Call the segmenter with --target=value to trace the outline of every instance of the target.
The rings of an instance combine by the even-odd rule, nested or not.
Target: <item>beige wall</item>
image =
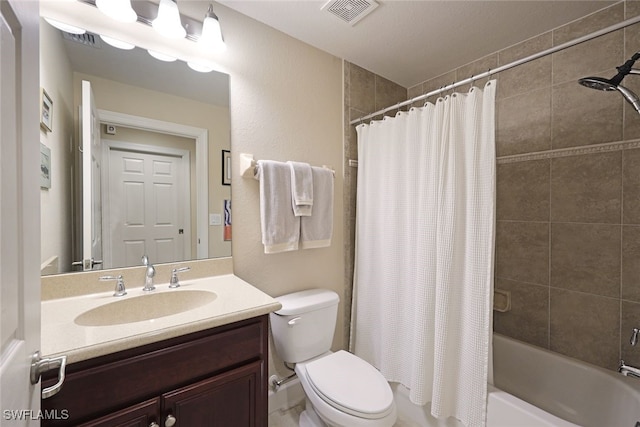
[[[229,70],[231,85],[230,96],[233,167],[232,189],[233,211],[233,257],[235,274],[272,296],[315,287],[334,289],[343,298],[343,282],[344,258],[342,217],[343,213],[342,192],[343,179],[342,160],[342,61],[218,4],[216,12],[224,26],[225,38],[228,47],[224,57],[224,66]],[[259,206],[259,183],[252,179],[240,178],[238,170],[238,153],[252,153],[256,159],[291,160],[306,162],[316,165],[331,165],[335,170],[334,225],[332,245],[328,248],[312,249],[265,255],[261,241]],[[344,347],[342,335],[337,332],[333,348]],[[280,360],[273,354],[272,369],[282,370]],[[339,315],[337,331],[343,330],[343,316]]]
[[[521,340],[610,369],[615,369],[620,358],[633,365],[640,366],[640,353],[628,345],[632,327],[640,327],[640,206],[637,201],[640,195],[640,117],[618,93],[597,92],[578,85],[577,79],[587,76],[613,76],[615,69],[639,49],[640,27],[635,25],[494,76],[498,80],[496,129],[497,175],[496,287],[511,291],[512,311],[494,314],[494,330]],[[494,54],[408,89],[408,97],[413,97],[595,31],[640,13],[640,1],[615,4],[606,10]],[[363,105],[361,92],[355,91],[352,71],[350,105]],[[623,84],[640,94],[640,78],[629,75]],[[371,76],[356,68],[360,88],[370,86]],[[361,112],[376,111],[367,95],[370,103]],[[346,152],[345,157],[353,157],[353,152]]]
[[[48,25],[41,25],[40,36],[40,83],[53,101],[53,124],[51,133],[41,128],[39,141],[51,150],[51,189],[41,189],[41,228],[42,232],[40,262],[44,262],[54,256],[58,257],[60,266],[69,266],[71,262],[71,196],[70,191],[71,179],[70,175],[74,133],[73,126],[73,95],[71,66],[67,58],[59,32],[54,30]]]

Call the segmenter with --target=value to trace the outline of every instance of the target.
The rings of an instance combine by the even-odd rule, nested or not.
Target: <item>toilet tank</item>
[[[338,294],[330,290],[318,289],[312,289],[280,296],[275,299],[283,305],[281,309],[270,314],[271,326],[275,347],[278,354],[285,362],[296,363],[304,361],[320,355],[330,350],[332,343],[335,329],[339,299]]]

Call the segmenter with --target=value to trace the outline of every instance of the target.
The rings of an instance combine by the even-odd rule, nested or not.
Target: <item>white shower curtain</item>
[[[480,426],[485,424],[492,308],[495,202],[495,98],[496,82],[491,80],[481,89],[475,87],[465,94],[454,94],[396,116],[357,127],[359,160],[357,194],[356,252],[352,325],[352,351],[378,368],[389,381],[400,383],[409,388],[411,402],[422,405],[431,401],[431,414],[437,417],[453,416],[468,426]]]

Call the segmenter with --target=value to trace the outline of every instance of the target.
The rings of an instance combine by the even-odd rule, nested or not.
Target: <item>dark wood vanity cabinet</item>
[[[44,420],[41,426],[124,427],[218,427],[267,427],[268,315],[231,324],[69,365],[62,390],[58,394],[42,401],[42,410],[69,414],[69,419]],[[43,387],[55,384],[55,377],[43,381]]]

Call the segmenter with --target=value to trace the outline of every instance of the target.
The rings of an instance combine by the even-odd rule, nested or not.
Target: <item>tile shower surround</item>
[[[640,50],[640,24],[632,26],[492,76],[498,80],[496,112],[497,187],[495,287],[512,292],[512,310],[506,313],[494,313],[494,330],[517,339],[610,369],[616,369],[620,358],[630,365],[640,366],[640,347],[630,347],[631,328],[640,326],[640,115],[616,92],[599,92],[578,86],[577,79],[587,76],[613,76],[616,67]],[[350,298],[352,287],[356,184],[357,169],[348,167],[348,159],[357,159],[357,141],[354,126],[347,125],[349,121],[382,108],[576,38],[640,14],[640,1],[628,1],[615,4],[602,11],[488,56],[410,88],[406,89],[350,63],[345,63],[345,223],[349,238],[346,242],[349,259],[345,273],[346,297]],[[640,94],[640,76],[628,76],[623,84]]]

